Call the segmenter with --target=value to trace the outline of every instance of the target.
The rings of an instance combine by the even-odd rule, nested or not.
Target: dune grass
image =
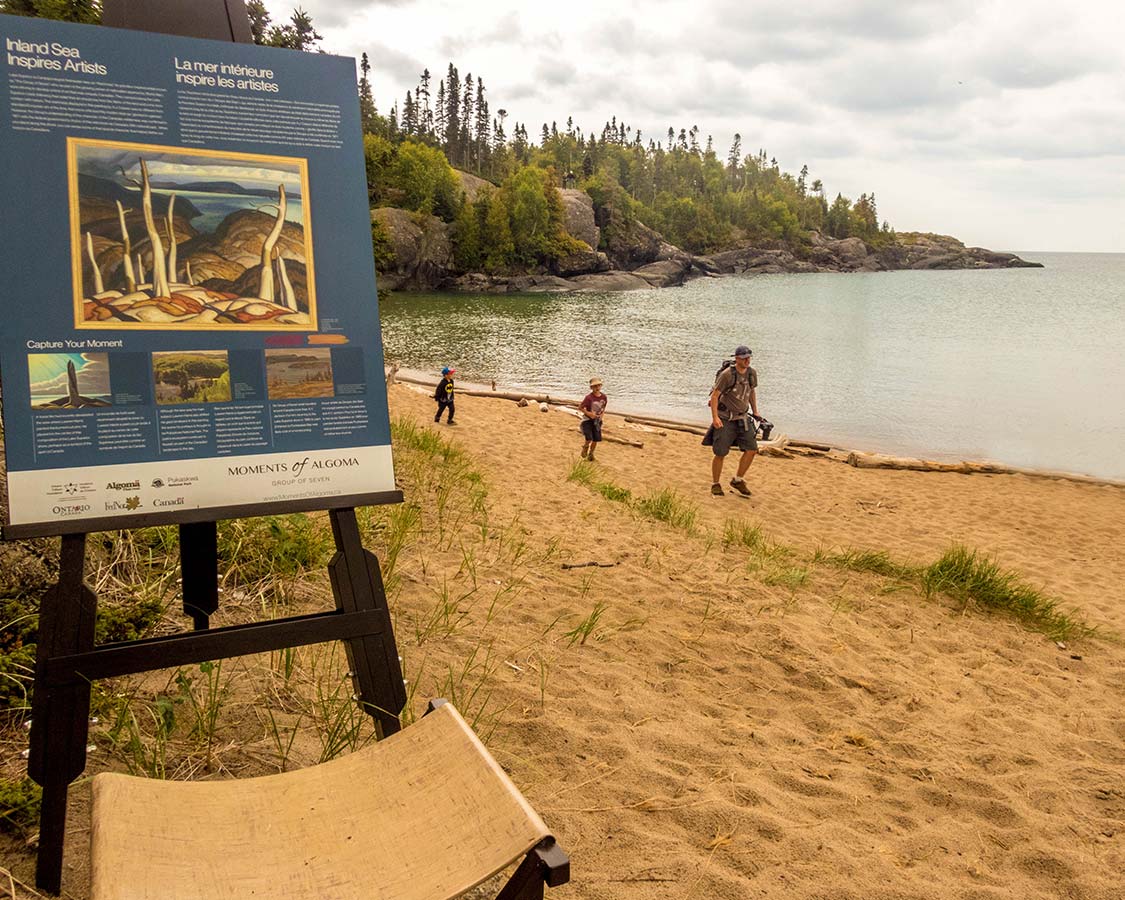
[[[915,566],[895,561],[887,552],[849,548],[835,553],[819,549],[813,555],[812,562],[850,571],[867,573],[896,581],[904,585],[914,584],[921,587],[928,599],[940,594],[958,601],[965,605],[1008,616],[1027,628],[1057,640],[1094,635],[1098,630],[1076,615],[1063,609],[1060,600],[1029,584],[1018,572],[1003,569],[996,561],[976,550],[954,544],[939,558],[927,566]]]
[[[672,527],[691,533],[696,531],[698,509],[680,496],[676,491],[666,488],[635,498],[629,489],[598,477],[599,470],[595,465],[580,459],[572,465],[566,480],[586,486],[610,501],[624,504],[638,514],[651,520],[664,522]]]
[[[879,551],[861,550],[852,548],[836,553],[829,553],[818,549],[812,558],[814,562],[828,565],[841,569],[868,573],[901,580],[913,580],[920,577],[921,572],[919,568],[899,563],[891,559],[887,551]]]
[[[1093,635],[1097,629],[1061,608],[1060,601],[1027,583],[1016,571],[1002,569],[996,561],[964,546],[954,544],[937,560],[920,572],[921,583],[927,595],[942,594],[989,611],[1008,615],[1030,629],[1057,640]]]
[[[698,509],[681,497],[675,490],[666,488],[646,495],[633,502],[633,508],[644,517],[657,521],[661,521],[675,528],[689,532],[695,532]]]

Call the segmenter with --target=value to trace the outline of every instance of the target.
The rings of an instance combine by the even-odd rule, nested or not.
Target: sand
[[[572,883],[548,897],[638,900],[642,898],[896,898],[1123,900],[1125,886],[1125,646],[1113,635],[1125,633],[1125,489],[1013,475],[967,475],[857,469],[824,459],[760,457],[749,472],[753,498],[709,497],[710,454],[693,435],[634,428],[609,415],[605,432],[645,442],[643,450],[604,442],[598,451],[598,477],[640,494],[671,486],[699,510],[693,534],[647,519],[567,478],[582,443],[574,416],[494,399],[458,397],[456,426],[433,425],[430,391],[397,384],[389,389],[392,415],[424,423],[465,448],[487,483],[490,527],[503,535],[476,575],[488,585],[519,569],[519,584],[510,608],[498,618],[482,737],[572,855]],[[907,563],[929,563],[954,541],[992,554],[1107,633],[1061,645],[1008,619],[925,595],[915,586],[811,562],[815,549],[869,548]],[[408,668],[418,663],[415,634],[443,590],[458,590],[468,581],[467,543],[452,539],[445,550],[400,558],[394,613]],[[761,564],[747,551],[724,547],[721,537],[728,520],[756,525],[791,552]],[[85,897],[83,788],[75,788],[65,886],[72,897]],[[438,663],[459,666],[472,639],[456,630],[425,647]],[[604,610],[585,644],[564,637],[598,605]],[[611,567],[562,568],[596,559]],[[27,855],[15,867],[27,880]],[[480,710],[479,695],[460,706]],[[424,506],[434,498],[407,495]]]
[[[604,443],[596,455],[601,476],[638,494],[671,485],[699,507],[699,538],[644,520],[565,478],[582,445],[573,416],[498,400],[460,397],[456,427],[436,426],[471,450],[493,486],[491,496],[538,541],[560,540],[573,561],[618,561],[614,568],[566,570],[525,592],[522,609],[537,622],[586,615],[596,598],[605,600],[610,624],[635,623],[555,663],[544,714],[507,725],[494,738],[501,759],[574,857],[574,885],[556,895],[589,898],[708,897],[865,898],[1123,898],[1125,886],[1125,654],[1120,643],[1099,639],[1064,648],[1003,618],[927,600],[915,589],[889,590],[886,579],[814,568],[805,587],[769,586],[713,541],[729,518],[761,524],[771,537],[809,555],[818,547],[883,549],[902,562],[930,563],[954,540],[988,552],[1107,630],[1125,633],[1125,489],[1019,476],[861,470],[823,459],[758,457],[750,471],[753,499],[709,497],[709,453],[692,434],[643,432],[609,416],[605,432],[644,441],[644,449]],[[390,390],[394,411],[421,418],[434,408],[420,390],[396,385]],[[512,673],[529,709],[538,707],[534,686]]]

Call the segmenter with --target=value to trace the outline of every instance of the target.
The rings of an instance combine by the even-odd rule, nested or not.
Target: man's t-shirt
[[[596,415],[602,413],[606,407],[607,403],[607,395],[603,393],[597,396],[591,392],[581,401],[580,408],[584,410],[589,410]]]
[[[718,410],[720,419],[725,421],[734,418],[741,418],[750,410],[750,392],[757,387],[758,377],[755,369],[750,366],[745,374],[739,374],[735,366],[731,365],[722,371],[717,378],[712,391],[720,391]]]

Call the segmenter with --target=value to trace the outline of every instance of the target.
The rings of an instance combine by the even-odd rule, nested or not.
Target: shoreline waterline
[[[989,459],[960,459],[955,462],[973,467],[961,472],[934,469],[935,474],[941,471],[956,474],[1021,475],[1028,477],[1066,481],[1096,486],[1125,489],[1125,481],[1101,478],[1080,473],[1015,466]],[[514,402],[508,393],[526,397],[530,402],[541,395],[549,405],[575,407],[581,402],[581,397],[536,392],[497,382],[487,383],[457,380],[458,391],[477,398]],[[847,463],[841,455],[860,454],[866,456],[907,461],[944,462],[936,457],[895,457],[881,451],[840,445],[834,442],[803,436],[789,436],[791,443],[806,446],[826,446],[837,455],[823,455],[826,460]],[[615,409],[606,411],[607,416],[622,419],[632,418],[649,420],[638,423],[651,428],[659,428],[661,424],[706,429],[708,422],[681,419],[648,410],[633,408]],[[401,383],[409,387],[436,387],[440,377],[421,370],[391,365],[384,368],[385,377],[389,377],[393,370],[394,380],[387,383]],[[892,470],[908,466],[870,466]]]

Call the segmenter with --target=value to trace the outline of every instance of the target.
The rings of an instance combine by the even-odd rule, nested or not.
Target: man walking
[[[438,405],[437,412],[434,418],[435,423],[439,422],[444,411],[448,408],[448,417],[447,421],[449,425],[454,425],[455,406],[454,401],[454,381],[452,377],[456,370],[449,366],[442,368],[442,378],[438,383],[433,396]]]
[[[735,476],[730,483],[731,487],[744,497],[752,495],[743,478],[757,453],[756,427],[748,420],[748,412],[758,416],[756,389],[758,380],[756,371],[750,365],[752,350],[741,344],[735,351],[733,365],[727,365],[718,374],[710,398],[712,426],[702,443],[713,447],[711,494],[715,496],[724,496],[724,490],[721,483],[724,460],[733,445],[742,451]]]

